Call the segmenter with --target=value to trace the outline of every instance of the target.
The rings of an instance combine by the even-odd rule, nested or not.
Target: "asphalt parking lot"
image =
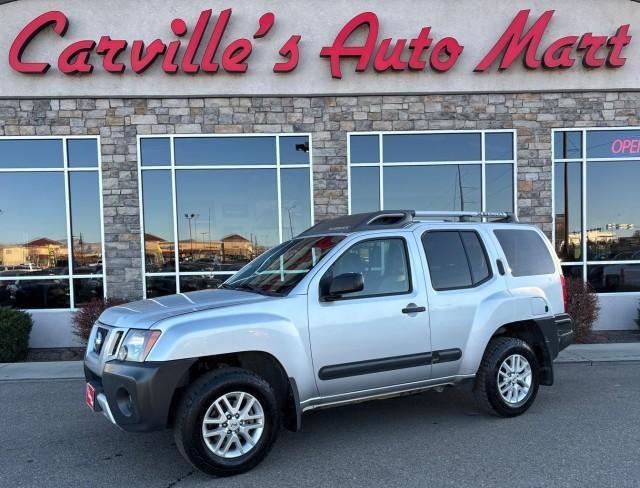
[[[353,487],[390,486],[515,487],[640,487],[640,363],[602,363],[596,364],[563,364],[556,366],[556,386],[543,388],[529,413],[514,419],[497,419],[480,414],[465,391],[454,389],[315,412],[304,416],[304,432],[295,434],[284,431],[266,461],[250,473],[230,479],[212,479],[192,469],[176,451],[171,433],[133,434],[122,432],[84,406],[82,380],[0,382],[0,487],[55,487],[78,486],[95,488],[119,486],[146,487],[243,487],[328,486]]]

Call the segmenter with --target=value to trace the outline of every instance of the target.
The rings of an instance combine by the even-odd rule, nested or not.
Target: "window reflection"
[[[99,184],[98,180],[99,176],[97,172],[75,172],[69,174],[69,181],[71,221],[71,225],[73,240],[73,262],[74,274],[102,274],[102,251],[100,215]]]
[[[140,140],[140,157],[143,166],[167,166],[171,164],[170,142],[170,138],[144,138]]]
[[[83,139],[69,139],[67,142],[67,147],[68,167],[98,167],[98,147],[97,140],[93,138],[85,138]]]
[[[404,208],[438,210],[466,210],[481,211],[481,165],[433,165],[431,166],[420,166],[384,167],[384,202],[385,208]]]
[[[430,133],[428,134],[387,134],[383,135],[384,162],[415,162],[448,161],[481,161],[481,133]]]
[[[640,264],[608,264],[604,265],[591,265],[587,266],[587,279],[596,292],[603,293],[626,292],[636,292],[640,291]]]
[[[154,276],[146,278],[146,298],[154,298],[174,294],[177,292],[176,287],[176,279],[174,275],[169,276]]]
[[[291,239],[311,226],[311,204],[309,180],[309,169],[283,169],[281,172],[281,207],[283,231],[283,239]]]
[[[175,138],[175,160],[177,165],[215,165],[246,164],[276,164],[276,150],[275,137],[204,137],[194,138]]]
[[[554,153],[555,159],[578,159],[582,157],[582,132],[578,131],[558,131],[554,133]]]
[[[485,168],[485,175],[486,181],[485,185],[486,197],[486,210],[490,212],[513,212],[514,200],[514,185],[513,164],[488,164]]]
[[[607,130],[605,131],[587,131],[587,158],[617,158],[640,157],[640,130]]]
[[[380,210],[380,189],[379,185],[380,175],[379,167],[351,167],[351,213],[354,214]]]
[[[513,134],[509,132],[499,132],[497,133],[486,133],[485,138],[485,159],[489,161],[498,160],[513,160]]]
[[[93,300],[103,297],[104,293],[103,286],[103,278],[90,278],[86,279],[82,279],[74,279],[74,303],[76,307],[81,306]]]
[[[627,162],[589,162],[587,168],[587,258],[591,261],[599,261],[640,260],[640,200],[637,193],[637,187],[640,180],[640,162],[631,161]]]
[[[7,281],[0,281],[0,306],[10,306],[25,309],[45,309],[70,308],[69,280],[65,279],[44,279],[32,280],[19,278],[19,279]]]
[[[350,163],[376,163],[380,162],[379,147],[379,135],[352,135],[350,138]]]
[[[555,190],[555,242],[556,252],[562,261],[582,261],[582,164],[578,162],[571,163],[556,163],[554,173],[555,180],[554,184]]]
[[[275,170],[255,170],[189,170],[176,172],[176,184],[178,215],[180,271],[234,271],[239,269],[259,254],[279,243],[277,183]]]
[[[24,139],[6,139],[0,140],[0,168],[62,168],[64,163],[62,144],[62,140],[58,139]]]
[[[63,172],[55,173],[30,173],[0,173],[0,211],[0,264],[3,268],[0,272],[3,276],[13,276],[36,272],[48,274],[63,274],[68,272],[68,257],[64,176]]]
[[[309,164],[310,152],[309,136],[282,136],[279,138],[280,144],[280,161],[282,165],[295,164]]]
[[[171,181],[171,173],[167,171],[144,171],[142,175],[143,183],[143,197],[145,257],[146,272],[166,272],[175,270],[174,226]]]
[[[225,275],[189,275],[180,277],[180,292],[183,293],[208,289],[216,289],[227,279],[232,275],[230,273]]]

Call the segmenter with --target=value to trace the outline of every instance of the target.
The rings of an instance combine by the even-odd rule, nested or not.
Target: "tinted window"
[[[290,168],[281,170],[281,207],[283,231],[283,237],[286,239],[291,239],[303,231],[311,226],[311,204],[309,180],[309,168]]]
[[[513,133],[487,133],[485,137],[485,159],[490,161],[493,160],[513,160]]]
[[[435,290],[442,290],[468,287],[472,286],[472,278],[464,248],[461,238],[458,232],[439,232],[427,232],[423,235],[422,240],[430,272],[432,285]]]
[[[588,162],[587,167],[587,223],[587,257],[588,261],[636,260],[640,259],[640,204],[638,193],[638,183],[640,179],[640,161],[613,161],[611,162]]]
[[[481,211],[481,165],[432,165],[430,166],[418,166],[384,167],[384,206],[388,209],[403,208],[441,210],[466,210]]]
[[[495,230],[494,232],[504,252],[513,277],[551,274],[555,273],[555,268],[553,260],[542,238],[537,232],[531,230],[509,229],[507,230]]]
[[[142,172],[143,188],[143,200],[145,255],[145,268],[147,272],[166,272],[175,270],[175,259],[174,226],[171,183],[171,173],[163,170],[157,171],[146,171]],[[207,210],[207,225],[208,223],[208,208]]]
[[[163,166],[171,164],[170,143],[170,138],[140,138],[141,161],[143,166]]]
[[[608,264],[606,265],[591,265],[587,266],[587,279],[589,283],[597,293],[632,292],[640,292],[640,264]]]
[[[203,271],[230,272],[238,270],[258,255],[279,243],[278,199],[276,169],[224,169],[220,170],[176,170],[176,186],[180,271]]]
[[[175,160],[177,165],[211,165],[250,164],[276,164],[276,150],[275,137],[205,137],[201,138],[175,138]]]
[[[636,157],[640,156],[640,131],[636,130],[620,130],[616,131],[587,131],[587,158],[615,158]]]
[[[62,140],[58,139],[8,139],[6,140],[0,140],[0,168],[26,168],[30,167],[39,168],[59,168],[63,167],[63,151]]]
[[[354,214],[380,210],[380,193],[379,180],[380,174],[379,167],[351,167],[351,213]]]
[[[283,136],[279,138],[280,144],[280,161],[282,165],[295,164],[309,164],[310,145],[308,136]]]
[[[379,154],[379,137],[376,135],[371,135],[355,136],[356,135],[350,137],[350,159],[351,163],[376,163],[380,161]]]
[[[352,298],[362,296],[389,295],[389,294],[406,293],[411,290],[411,286],[405,245],[403,239],[381,239],[361,242],[353,246],[348,250],[335,262],[327,273],[327,276],[335,277],[345,273],[362,273],[364,280],[364,289],[359,292],[344,295],[343,298]]]
[[[461,232],[460,234],[466,251],[474,285],[484,281],[491,276],[491,272],[487,260],[485,251],[478,235],[474,232]]]
[[[430,134],[405,134],[383,135],[384,162],[422,162],[445,161],[479,161],[481,157],[481,135],[477,133],[434,133]]]
[[[582,261],[582,163],[578,162],[569,163],[556,163],[554,172],[555,206],[555,242],[556,252],[562,261]]]
[[[513,164],[489,164],[485,166],[486,189],[486,210],[489,212],[513,212],[514,197],[513,180]]]
[[[67,141],[68,159],[68,163],[69,167],[98,167],[98,147],[97,140],[93,138],[88,139],[71,139]]]
[[[555,159],[574,159],[582,157],[582,132],[573,131],[564,131],[562,132],[555,132],[554,139],[554,155]]]

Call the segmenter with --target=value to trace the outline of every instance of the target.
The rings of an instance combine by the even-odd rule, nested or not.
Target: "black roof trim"
[[[377,230],[401,228],[412,222],[416,213],[412,210],[387,210],[375,212],[348,215],[322,221],[300,234],[299,237],[303,237],[311,235],[334,233],[350,233],[365,230]]]

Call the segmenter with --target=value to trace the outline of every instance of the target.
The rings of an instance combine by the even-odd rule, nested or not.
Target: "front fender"
[[[203,314],[190,314],[166,320],[156,325],[153,329],[160,329],[162,334],[146,361],[169,361],[245,352],[266,352],[277,359],[285,370],[287,377],[295,378],[301,399],[317,396],[317,390],[314,382],[307,329],[306,324],[297,324],[285,317],[276,314],[260,312],[256,310],[232,315],[217,314],[210,316]],[[306,318],[306,312],[295,316]]]

